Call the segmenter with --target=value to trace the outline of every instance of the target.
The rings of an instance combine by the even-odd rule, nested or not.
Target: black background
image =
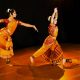
[[[48,27],[49,23],[47,19],[49,15],[51,15],[54,9],[54,7],[58,7],[59,13],[58,24],[57,24],[59,28],[59,32],[57,40],[60,42],[58,43],[75,43],[79,44],[80,42],[80,27],[79,23],[80,23],[79,21],[80,17],[80,11],[79,0],[0,0],[0,19],[3,18],[8,18],[7,14],[6,12],[7,8],[14,8],[17,12],[17,19],[18,19],[24,22],[28,23],[33,24],[38,28],[39,32],[37,34],[34,29],[30,28],[28,28],[21,26],[18,25],[18,26],[12,37],[13,38],[14,48],[14,49],[18,49],[26,47],[42,45],[42,44],[44,40],[48,34]],[[0,28],[2,27],[1,25]]]

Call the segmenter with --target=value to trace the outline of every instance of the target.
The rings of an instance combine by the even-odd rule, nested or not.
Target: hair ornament
[[[9,13],[11,9],[9,7],[7,10],[8,14]]]

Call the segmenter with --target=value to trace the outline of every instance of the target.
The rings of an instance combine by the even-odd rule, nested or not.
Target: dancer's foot
[[[13,64],[9,63],[10,64],[6,64],[9,66],[13,66]]]
[[[10,66],[14,66],[9,62],[11,62],[9,58],[6,59],[6,64]]]
[[[32,65],[34,62],[34,56],[30,56],[30,61]]]
[[[10,63],[10,59],[8,57],[6,60],[6,64],[9,64]]]

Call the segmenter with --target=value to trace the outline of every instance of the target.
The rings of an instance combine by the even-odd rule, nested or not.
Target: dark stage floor
[[[66,69],[67,68],[63,69],[62,69],[58,66],[53,66],[49,64],[44,64],[40,66],[39,65],[37,66],[30,66],[29,63],[29,59],[30,55],[31,55],[40,47],[30,47],[32,48],[27,48],[20,50],[15,51],[15,55],[11,58],[11,64],[12,62],[13,66],[6,65],[4,60],[2,59],[0,59],[0,80],[80,80],[80,65],[76,65]],[[64,57],[67,58],[79,58],[80,56],[80,43],[79,45],[77,44],[62,44],[62,48],[64,52]],[[38,63],[37,61],[38,65],[40,62],[40,58]]]

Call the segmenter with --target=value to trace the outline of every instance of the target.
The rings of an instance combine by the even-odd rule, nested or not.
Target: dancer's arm
[[[58,18],[58,12],[57,8],[55,8],[53,13],[51,17],[51,21],[52,25],[55,19],[56,21]]]
[[[58,18],[58,10],[56,8],[55,13],[55,20],[59,19]]]
[[[19,21],[19,24],[26,27],[29,27],[34,28],[38,33],[38,29],[34,26],[36,25],[30,25],[32,24],[25,23],[21,21]]]
[[[0,23],[4,22],[4,19],[0,19]]]

